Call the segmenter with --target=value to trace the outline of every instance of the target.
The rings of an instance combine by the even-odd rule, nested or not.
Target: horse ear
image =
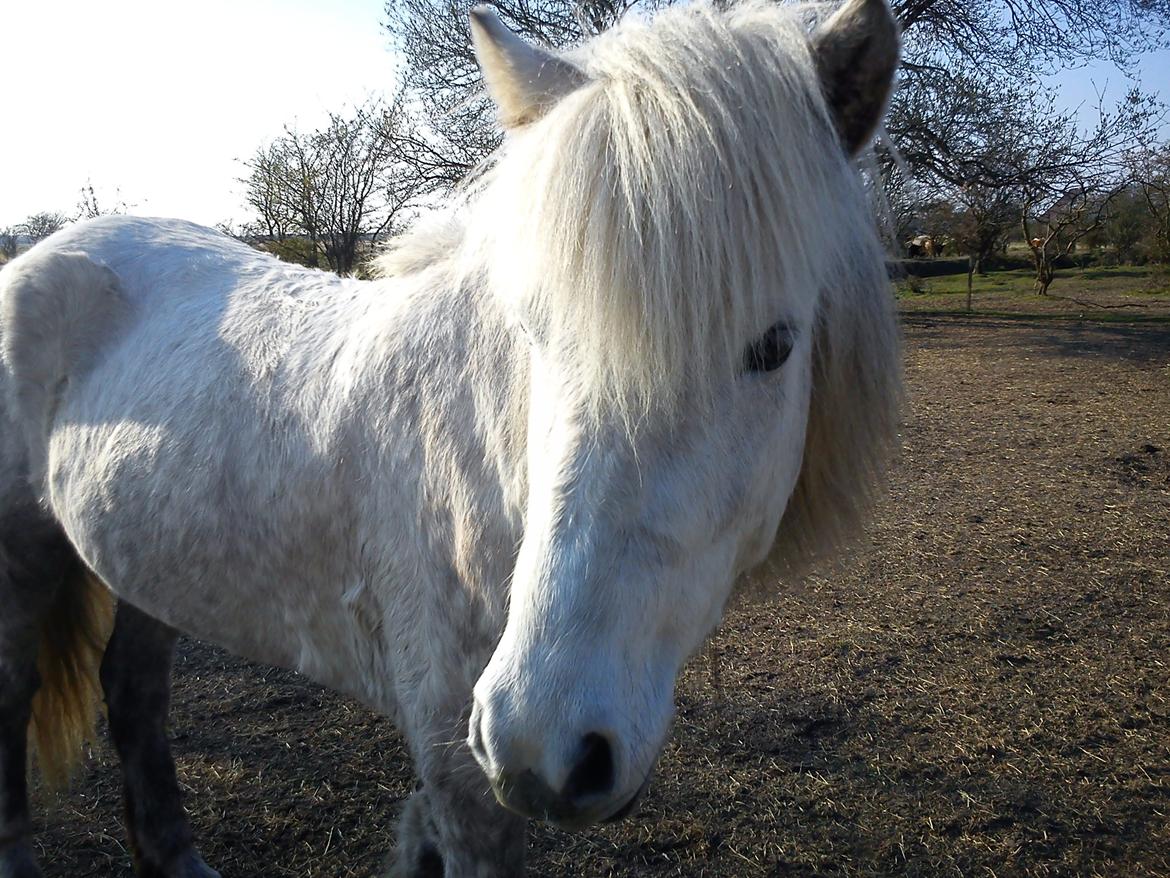
[[[488,92],[498,108],[501,124],[506,128],[514,128],[538,119],[563,97],[583,84],[586,78],[579,69],[549,52],[523,40],[505,26],[490,5],[478,5],[470,11],[471,33],[476,56],[485,80]]]
[[[848,0],[845,4],[815,31],[812,38],[813,53],[829,108],[845,149],[851,156],[867,144],[884,115],[900,53],[900,29],[885,0]]]

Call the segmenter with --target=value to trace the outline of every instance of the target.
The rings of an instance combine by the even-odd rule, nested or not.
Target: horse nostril
[[[575,802],[594,796],[606,795],[612,791],[615,781],[615,771],[612,751],[608,739],[601,734],[589,733],[582,740],[579,760],[570,773],[565,783],[562,794],[565,800]]]

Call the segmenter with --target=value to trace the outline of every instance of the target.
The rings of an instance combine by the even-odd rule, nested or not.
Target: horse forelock
[[[701,398],[741,366],[744,347],[773,323],[816,311],[818,290],[871,282],[879,255],[863,190],[833,135],[807,39],[808,8],[749,2],[721,11],[704,3],[666,10],[649,21],[630,19],[567,55],[589,79],[538,121],[510,135],[492,168],[467,204],[462,266],[465,274],[486,275],[496,292],[573,359],[574,377],[600,409],[631,413]]]

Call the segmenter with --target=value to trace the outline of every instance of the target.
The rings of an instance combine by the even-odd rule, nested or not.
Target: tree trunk
[[[978,261],[975,255],[969,255],[967,278],[967,288],[966,309],[969,314],[972,310],[973,288],[973,277],[978,265]]]
[[[1055,277],[1055,269],[1054,260],[1050,260],[1046,255],[1037,255],[1037,266],[1036,289],[1038,295],[1045,296],[1048,294],[1048,290]]]
[[[318,240],[315,234],[309,234],[310,249],[308,255],[308,266],[314,268],[319,268]]]

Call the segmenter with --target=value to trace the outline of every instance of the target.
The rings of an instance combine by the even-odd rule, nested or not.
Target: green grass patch
[[[1121,267],[1096,267],[1084,270],[1075,268],[1059,270],[1049,292],[1055,296],[1090,297],[1095,295],[1116,296],[1170,296],[1170,270],[1163,266],[1125,266]],[[975,296],[990,294],[1007,294],[1040,300],[1045,299],[1035,295],[1034,274],[1029,270],[1017,269],[991,272],[973,277],[973,292]],[[965,296],[967,292],[967,275],[960,274],[926,278],[898,279],[896,285],[899,297]]]
[[[1170,323],[1170,268],[1163,266],[1094,267],[1088,269],[1072,268],[1059,270],[1047,296],[1037,295],[1032,271],[1024,269],[1005,269],[974,277],[971,311],[967,310],[966,274],[900,279],[895,284],[900,310],[907,315],[1000,318],[1027,320],[1074,320],[1107,323]]]
[[[967,274],[959,274],[909,280],[899,278],[897,285],[899,296],[934,296],[967,295]],[[975,275],[973,282],[973,290],[976,294],[992,292],[1031,295],[1034,289],[1034,278],[1031,272],[1018,270],[996,271],[985,275]]]

